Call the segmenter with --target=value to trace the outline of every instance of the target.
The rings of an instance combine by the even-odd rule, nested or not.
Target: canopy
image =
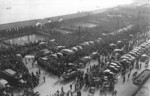
[[[86,61],[86,60],[90,60],[92,58],[90,56],[86,56],[82,58],[81,59],[81,60]]]
[[[127,58],[130,58],[135,59],[135,57],[130,54],[126,54],[121,57]]]
[[[109,68],[111,68],[117,71],[119,69],[114,66],[109,66]]]
[[[58,20],[60,22],[64,20],[65,19],[61,18]]]
[[[45,44],[45,42],[41,42],[39,43],[40,45]]]
[[[123,31],[124,30],[120,29],[117,31],[119,33]]]
[[[36,27],[41,26],[42,26],[42,23],[41,22],[37,22],[35,25]]]
[[[94,43],[98,43],[102,42],[98,39],[94,41],[96,42]]]
[[[40,50],[45,54],[47,54],[51,52],[47,49],[42,49],[44,50]]]
[[[135,57],[138,57],[138,54],[134,52],[129,52],[129,54]]]
[[[106,33],[102,33],[102,36],[106,36],[107,34]]]
[[[94,55],[98,54],[98,52],[93,52],[92,55]]]
[[[138,53],[142,53],[144,51],[140,50],[133,50],[128,53],[132,53],[130,52]]]
[[[120,68],[120,66],[116,65],[109,64],[111,65],[109,66],[113,66],[117,68]]]
[[[33,55],[26,55],[25,58],[35,58],[35,56]]]
[[[59,56],[63,56],[63,54],[59,52],[60,53],[55,53]]]
[[[123,51],[120,49],[114,49],[113,51],[114,53]]]
[[[110,35],[114,35],[114,33],[109,33]]]
[[[0,79],[0,89],[4,88],[6,86],[4,85],[8,83],[9,82],[4,79]]]
[[[86,56],[82,58],[86,59],[91,59],[91,57],[89,56]]]
[[[124,55],[123,56],[122,55],[120,59],[122,60],[123,59],[129,59],[129,57]]]
[[[108,73],[114,75],[116,73],[112,72],[110,72]]]
[[[16,72],[11,69],[7,69],[2,72],[4,72],[12,76],[16,74]]]
[[[46,49],[43,49],[44,50],[41,50],[45,52],[50,50]]]
[[[109,64],[117,66],[117,64],[115,63],[111,63]]]
[[[73,52],[74,51],[78,51],[78,48],[76,47],[72,47]]]
[[[55,39],[51,39],[50,42],[55,42],[56,40]]]
[[[47,57],[44,57],[40,59],[47,60],[49,59]]]
[[[94,44],[94,42],[93,41],[89,41],[90,44]]]
[[[142,57],[149,57],[145,54],[144,54],[142,55],[140,56]]]
[[[56,49],[60,49],[65,48],[65,46],[57,46]]]
[[[122,41],[117,41],[117,45],[118,44],[122,43]]]
[[[124,64],[129,64],[130,63],[129,59],[123,59],[120,61],[126,63]]]
[[[109,69],[105,69],[107,70],[104,70],[104,73],[111,72]]]
[[[102,38],[98,38],[98,40],[102,40]]]
[[[58,54],[51,54],[52,57],[58,58],[57,55]]]
[[[82,46],[77,46],[78,49],[82,50],[83,49]]]
[[[49,20],[48,19],[48,23],[51,23],[53,21]]]
[[[147,48],[147,45],[142,45],[138,47],[144,48]]]
[[[127,56],[130,58],[128,59],[136,59],[136,57],[131,55]]]
[[[139,46],[145,48],[146,46],[146,44],[143,44]]]
[[[119,61],[113,61],[115,62],[111,62],[117,64],[118,66],[122,66],[121,65]]]
[[[50,53],[50,51],[45,51],[44,54],[46,54]]]
[[[111,43],[109,46],[112,47],[116,47],[116,44]]]
[[[104,79],[107,80],[109,78],[106,76],[104,76]]]
[[[74,65],[74,63],[70,63],[67,65]]]
[[[85,42],[81,44],[81,46],[85,46],[90,45],[89,42]]]
[[[17,56],[22,57],[21,54],[16,54]]]
[[[144,61],[149,59],[149,57],[145,54],[143,54],[142,56],[141,54],[140,61],[144,62]]]
[[[62,48],[61,53],[66,54],[73,54],[75,52],[69,49],[63,49]]]
[[[116,67],[112,65],[108,66],[111,67],[115,68]]]
[[[21,83],[25,83],[27,82],[22,79],[18,81]]]
[[[133,34],[131,34],[128,36],[133,37]]]

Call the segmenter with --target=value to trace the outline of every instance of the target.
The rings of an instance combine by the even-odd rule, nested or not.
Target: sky
[[[51,17],[55,16],[68,14],[75,13],[78,11],[88,11],[97,9],[113,7],[118,5],[129,4],[134,0],[0,0],[0,24],[15,22],[20,21],[43,18],[47,17]]]

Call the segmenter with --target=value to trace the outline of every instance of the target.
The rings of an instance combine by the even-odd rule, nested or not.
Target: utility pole
[[[120,19],[119,15],[116,15],[116,20],[117,18],[116,22],[117,20],[116,24],[117,22],[116,26],[116,28],[117,30],[120,26]]]
[[[80,43],[81,37],[81,26],[78,26],[78,43]]]
[[[140,25],[140,18],[141,12],[139,7],[135,8],[137,9],[137,28],[139,31],[140,27],[139,29]]]

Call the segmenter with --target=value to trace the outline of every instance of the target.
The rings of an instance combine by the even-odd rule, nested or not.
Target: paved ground
[[[119,81],[116,85],[115,87],[117,90],[118,91],[117,96],[132,96],[132,94],[139,88],[137,86],[132,83],[132,74],[136,71],[138,71],[135,69],[131,71],[131,74],[128,82],[127,78],[125,83],[123,83],[123,80],[120,75]],[[140,71],[139,69],[138,72],[138,74],[142,72],[145,68],[144,65],[145,65],[143,62],[143,65]],[[150,65],[149,67],[146,69],[150,69]],[[128,72],[126,75],[126,79],[128,74]]]
[[[140,89],[140,91],[139,89],[135,96],[150,96],[150,77],[146,82]]]
[[[42,96],[50,96],[50,94],[54,94],[57,90],[60,90],[63,85],[63,87],[65,92],[67,92],[69,89],[69,85],[72,84],[73,81],[64,82],[60,82],[60,81],[57,76],[54,75],[49,72],[46,71],[36,64],[34,65],[36,66],[32,67],[31,66],[30,62],[27,63],[30,63],[26,66],[29,68],[30,72],[34,72],[34,73],[38,70],[40,69],[41,70],[40,83],[36,88],[34,88],[35,93],[37,90],[41,95]],[[132,96],[132,94],[139,88],[133,84],[132,81],[132,74],[137,70],[135,69],[131,71],[131,74],[129,80],[127,80],[127,78],[125,83],[123,83],[123,80],[121,76],[119,74],[118,79],[119,77],[117,84],[116,83],[115,88],[117,91],[117,96]],[[99,63],[96,61],[91,61],[86,67],[81,70],[86,71],[86,69],[90,67],[90,65],[93,65]],[[82,90],[82,96],[88,96],[89,93],[83,89]],[[139,73],[146,68],[144,66],[145,64],[143,63],[141,70],[138,70],[138,74]],[[93,95],[95,96],[99,96],[99,90],[96,90],[95,94]],[[43,82],[43,76],[47,77],[46,78],[46,82]],[[107,94],[107,96],[112,96],[111,94]],[[150,63],[148,68],[150,69]],[[128,72],[126,75],[126,79],[128,74]]]

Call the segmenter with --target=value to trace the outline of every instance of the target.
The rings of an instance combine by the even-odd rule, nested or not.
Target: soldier
[[[81,91],[78,91],[77,94],[77,96],[81,96]]]
[[[125,83],[125,74],[123,77],[123,83]]]
[[[39,68],[39,76],[41,74],[41,70]]]
[[[117,90],[114,90],[114,95],[116,96],[117,92]]]
[[[45,82],[45,75],[43,78],[43,82]]]
[[[128,75],[128,81],[130,77],[130,72]]]

